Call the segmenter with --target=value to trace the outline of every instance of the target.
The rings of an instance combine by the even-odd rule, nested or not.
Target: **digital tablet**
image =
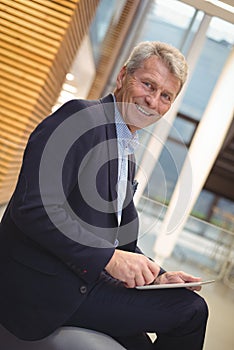
[[[163,284],[147,285],[143,286],[139,286],[135,287],[136,289],[143,290],[159,289],[174,288],[183,288],[201,286],[207,284],[209,284],[215,282],[215,280],[207,280],[205,281],[193,282],[183,283],[179,283]]]

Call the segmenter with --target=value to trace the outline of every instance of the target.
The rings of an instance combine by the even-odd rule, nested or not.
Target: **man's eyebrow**
[[[174,95],[175,94],[167,90],[163,90],[163,93],[165,93],[171,96],[172,98]]]

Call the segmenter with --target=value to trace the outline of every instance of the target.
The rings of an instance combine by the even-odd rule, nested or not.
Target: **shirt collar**
[[[117,136],[118,143],[122,149],[127,154],[133,154],[138,145],[139,145],[138,136],[137,132],[132,133],[129,129],[124,121],[122,116],[117,106],[116,100],[114,94],[112,94],[113,96],[114,101],[115,121]]]

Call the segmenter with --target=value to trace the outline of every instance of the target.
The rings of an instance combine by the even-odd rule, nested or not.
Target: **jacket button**
[[[85,294],[87,291],[87,287],[85,286],[81,286],[80,289],[81,294]]]

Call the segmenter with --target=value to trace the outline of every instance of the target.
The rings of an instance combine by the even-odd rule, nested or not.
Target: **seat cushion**
[[[57,330],[52,334],[45,338],[41,340],[35,341],[27,341],[21,340],[17,338],[0,325],[0,340],[1,348],[5,350],[111,350],[125,350],[122,346],[109,336],[102,333],[91,330],[74,327],[62,327]]]

